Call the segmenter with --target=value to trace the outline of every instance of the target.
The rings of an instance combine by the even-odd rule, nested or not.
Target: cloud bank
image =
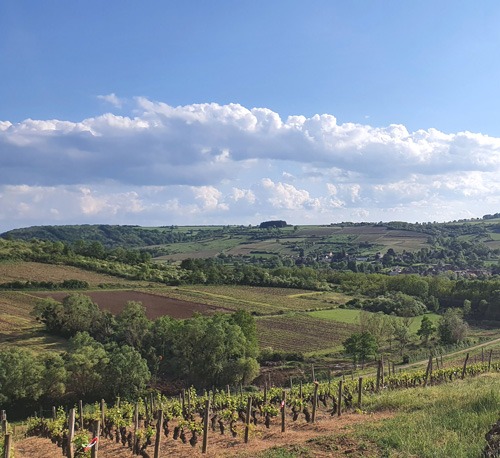
[[[118,110],[125,105],[132,108],[126,116],[110,112],[78,122],[28,119],[19,123],[0,121],[0,230],[34,224],[88,223],[167,224],[256,224],[266,218],[284,218],[295,224],[369,220],[442,221],[497,212],[500,201],[500,139],[472,132],[444,133],[434,129],[410,132],[402,125],[375,127],[365,124],[339,123],[333,115],[291,116],[285,119],[267,108],[247,108],[237,104],[197,104],[175,107],[141,97],[126,101],[111,93],[98,98]]]

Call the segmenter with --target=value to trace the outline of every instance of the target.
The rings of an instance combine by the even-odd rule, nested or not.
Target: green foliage
[[[418,331],[417,330],[417,335],[425,342],[427,343],[429,339],[434,333],[436,330],[436,328],[430,319],[425,315],[424,315],[422,319],[420,327]]]
[[[463,312],[459,309],[447,309],[445,313],[440,320],[438,326],[438,332],[440,339],[443,344],[454,344],[462,341],[467,337],[468,331],[468,325],[463,319]]]
[[[367,331],[359,333],[354,333],[347,339],[343,343],[345,351],[348,355],[352,357],[354,364],[360,362],[363,364],[368,358],[376,355],[378,348],[377,342],[374,336]]]
[[[388,314],[394,314],[398,316],[405,317],[419,316],[426,312],[427,310],[426,306],[419,300],[406,294],[399,292],[391,292],[373,299],[370,299],[363,301],[362,306],[364,309],[372,312],[382,312]]]
[[[14,348],[0,351],[0,403],[12,403],[19,400],[33,399],[36,400],[44,393],[40,384],[43,379],[45,366],[42,361],[31,352],[27,350],[19,348]]]

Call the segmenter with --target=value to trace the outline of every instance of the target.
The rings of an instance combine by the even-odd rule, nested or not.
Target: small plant
[[[86,431],[77,431],[73,439],[75,457],[80,458],[90,458],[91,454],[91,451],[86,449],[89,443],[88,435]]]

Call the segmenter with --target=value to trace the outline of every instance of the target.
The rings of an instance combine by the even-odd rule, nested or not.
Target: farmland
[[[165,315],[178,319],[183,319],[190,318],[195,314],[209,314],[224,311],[217,307],[209,305],[185,301],[158,295],[148,292],[133,290],[116,290],[114,291],[86,291],[84,294],[90,297],[92,301],[99,305],[101,309],[109,311],[115,316],[122,312],[126,303],[130,301],[140,302],[145,308],[147,317],[152,320]],[[63,292],[39,293],[35,293],[39,298],[50,297],[58,301],[62,301],[69,293]]]
[[[324,350],[339,351],[342,346],[342,341],[346,339],[349,335],[357,329],[355,325],[319,319],[306,314],[297,314],[299,313],[280,316],[264,317],[257,320],[257,325],[259,333],[259,343],[261,348],[269,347],[276,350],[306,353]]]
[[[16,281],[48,281],[57,282],[75,279],[85,281],[92,287],[96,287],[101,284],[127,284],[127,281],[118,277],[93,272],[70,266],[35,262],[13,261],[4,261],[0,263],[0,283]]]

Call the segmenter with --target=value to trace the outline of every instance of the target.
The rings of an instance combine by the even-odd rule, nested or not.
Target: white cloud
[[[300,220],[327,222],[366,216],[378,220],[396,213],[404,219],[442,220],[447,213],[443,208],[452,203],[457,212],[477,214],[496,212],[500,193],[500,139],[472,132],[445,133],[432,129],[409,132],[405,126],[397,124],[381,127],[352,123],[339,123],[333,115],[291,116],[285,119],[267,108],[247,108],[237,104],[196,104],[176,107],[142,98],[135,98],[135,110],[128,115],[106,114],[76,122],[61,120],[27,120],[17,123],[0,120],[0,216],[11,224],[70,221],[112,221],[142,224],[150,220],[167,224],[164,218],[192,219],[191,223],[252,222],[256,215],[283,215]],[[112,93],[98,97],[115,107],[126,106],[126,102]]]
[[[110,93],[112,94],[104,95],[98,95],[97,98],[114,106],[114,107],[121,108],[123,104],[123,100],[118,97],[117,97],[115,93]]]

